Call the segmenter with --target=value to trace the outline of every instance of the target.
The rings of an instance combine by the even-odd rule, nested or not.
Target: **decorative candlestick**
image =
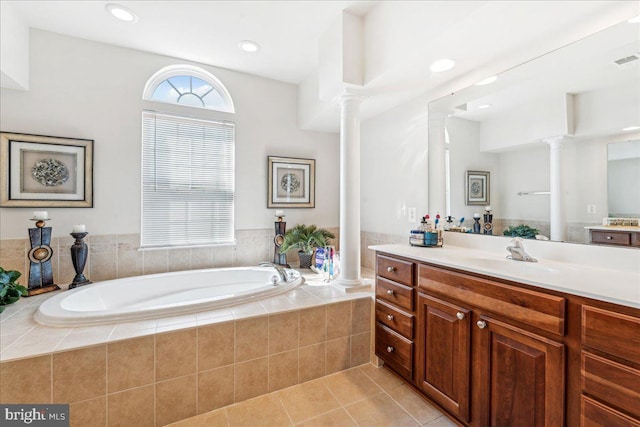
[[[285,215],[282,210],[276,210],[276,217],[277,219],[274,223],[275,228],[274,247],[274,254],[273,263],[279,265],[289,268],[286,258],[286,253],[281,253],[280,248],[284,240],[284,236],[286,231],[286,223],[283,219]]]
[[[478,234],[480,233],[481,229],[480,221],[481,217],[479,213],[474,213],[473,217],[474,221],[473,228],[473,233]]]
[[[87,260],[88,248],[83,239],[85,238],[88,233],[86,232],[73,232],[69,234],[75,238],[75,242],[71,247],[71,255],[72,261],[76,274],[72,282],[69,286],[69,290],[80,286],[92,283],[84,276],[83,271]],[[74,226],[74,231],[77,226]]]
[[[47,211],[36,211],[34,214],[35,228],[28,228],[31,247],[28,256],[30,263],[28,287],[28,296],[54,291],[60,289],[59,285],[54,284],[51,257],[52,259],[53,251],[50,245],[51,242],[52,228],[46,226],[45,220],[49,220]]]
[[[491,206],[486,206],[485,208],[485,212],[483,216],[484,222],[484,234],[488,235],[492,235],[493,233],[493,229],[492,220],[493,216],[491,212]]]

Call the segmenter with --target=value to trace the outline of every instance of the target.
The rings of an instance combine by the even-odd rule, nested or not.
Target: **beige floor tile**
[[[340,407],[340,404],[321,380],[316,380],[288,388],[279,392],[280,399],[291,419],[294,423],[298,423],[336,409]]]
[[[170,424],[166,427],[228,427],[228,419],[225,408],[210,412]]]
[[[366,364],[359,367],[358,369],[370,378],[379,386],[386,391],[397,388],[400,385],[404,383],[400,378],[396,376],[387,369],[383,367],[376,367],[371,364]]]
[[[420,426],[415,420],[384,392],[354,403],[345,407],[348,413],[352,416],[359,426],[365,427],[387,427],[391,426],[396,427]]]
[[[433,421],[423,425],[426,427],[457,427],[457,424],[456,424],[447,417],[443,416]]]
[[[394,388],[390,395],[399,405],[421,424],[425,424],[443,416],[443,413],[427,402],[423,399],[407,385],[401,385],[401,386]]]
[[[342,408],[340,408],[311,419],[295,425],[298,427],[356,427],[358,426],[351,416]]]
[[[292,425],[287,414],[278,397],[277,393],[272,393],[267,395],[261,396],[226,408],[229,423],[229,427],[283,427]]]
[[[382,389],[375,384],[371,379],[358,369],[351,369],[351,370],[340,372],[326,377],[322,379],[325,384],[342,405],[346,405],[365,398],[382,392]]]

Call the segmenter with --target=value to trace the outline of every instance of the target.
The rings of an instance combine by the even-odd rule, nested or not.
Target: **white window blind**
[[[233,242],[234,192],[234,124],[229,122],[201,120],[149,111],[143,111],[142,160],[142,218],[141,247],[151,247],[220,244]]]

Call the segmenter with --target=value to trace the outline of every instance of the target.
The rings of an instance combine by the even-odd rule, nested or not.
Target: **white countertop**
[[[368,248],[379,252],[411,258],[416,260],[513,281],[538,287],[591,298],[640,309],[640,265],[636,271],[628,271],[543,259],[538,259],[537,263],[510,260],[506,258],[507,252],[500,256],[493,252],[456,246],[447,246],[445,241],[445,247],[437,248],[414,247],[407,244],[376,245]]]
[[[597,225],[595,226],[587,226],[583,228],[591,230],[612,231],[633,232],[640,232],[640,227],[636,226],[613,226]]]

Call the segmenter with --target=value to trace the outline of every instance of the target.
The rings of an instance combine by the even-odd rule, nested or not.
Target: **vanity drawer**
[[[591,238],[593,243],[605,244],[620,245],[629,246],[631,243],[631,232],[619,232],[599,231],[591,230]]]
[[[413,359],[413,343],[381,324],[376,322],[376,328],[375,349],[376,355],[391,367],[406,378],[411,378]]]
[[[582,342],[583,346],[590,347],[600,351],[632,362],[640,366],[640,318],[630,316],[613,312],[606,310],[588,306],[582,306]]]
[[[640,427],[640,421],[632,418],[583,395],[581,398],[582,415],[581,413],[581,427]]]
[[[408,286],[413,286],[413,263],[381,255],[377,255],[377,275]]]
[[[392,303],[409,311],[413,311],[413,288],[379,277],[378,276],[376,287],[376,297]]]
[[[530,326],[562,336],[565,334],[565,310],[566,302],[565,298],[551,295],[485,279],[439,268],[420,264],[418,268],[418,287],[426,290],[431,294],[442,296],[446,299],[453,298],[467,305],[471,305],[509,318]]]
[[[409,340],[413,339],[413,334],[414,316],[398,310],[380,301],[376,301],[376,311],[375,313],[376,321],[392,329],[402,335]]]
[[[615,406],[637,417],[640,417],[640,371],[632,368],[606,359],[586,352],[582,352],[582,384],[583,392],[613,406]]]

